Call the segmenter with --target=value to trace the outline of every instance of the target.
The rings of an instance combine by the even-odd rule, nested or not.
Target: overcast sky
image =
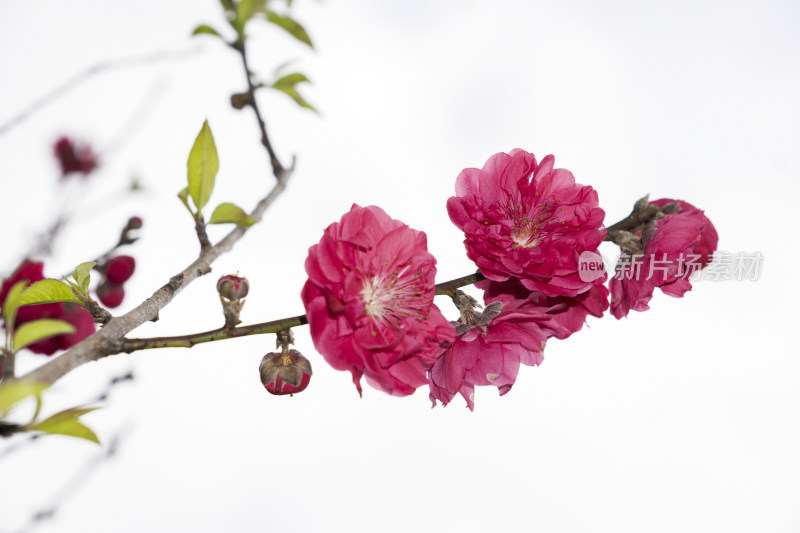
[[[447,218],[445,203],[462,168],[480,167],[491,154],[520,147],[541,157],[550,153],[582,183],[596,187],[609,224],[625,216],[638,196],[682,198],[705,210],[720,234],[720,250],[763,253],[759,281],[700,282],[682,300],[656,294],[649,312],[597,319],[567,340],[549,342],[541,368],[523,367],[512,391],[500,399],[495,388],[479,388],[473,414],[458,399],[432,410],[425,389],[408,398],[393,398],[368,387],[360,400],[348,373],[332,370],[315,351],[306,327],[296,329],[297,346],[315,365],[310,388],[293,398],[267,395],[256,372],[262,354],[274,349],[274,336],[260,336],[195,347],[116,356],[73,371],[44,398],[47,412],[93,399],[113,376],[133,369],[136,381],[116,387],[103,409],[84,418],[106,444],[121,434],[119,452],[76,489],[63,487],[103,450],[88,443],[50,436],[0,459],[0,533],[21,531],[33,513],[67,496],[54,519],[36,529],[43,532],[236,531],[664,531],[797,531],[800,527],[800,431],[800,363],[796,355],[797,237],[800,9],[795,1],[648,2],[415,0],[317,2],[297,0],[293,11],[316,42],[313,52],[261,22],[252,23],[252,68],[266,80],[287,59],[314,82],[304,91],[321,115],[300,109],[282,94],[263,94],[260,101],[280,157],[297,156],[297,171],[283,196],[242,242],[135,336],[178,334],[217,328],[222,320],[214,285],[219,275],[238,271],[252,282],[242,318],[246,324],[300,314],[306,250],[354,203],[381,206],[393,217],[426,232],[442,281],[472,272],[459,232]],[[0,137],[1,275],[10,272],[60,208],[78,213],[46,262],[46,274],[57,276],[110,247],[127,218],[139,214],[145,222],[140,241],[128,250],[138,261],[122,312],[129,310],[191,262],[198,249],[192,223],[175,195],[186,183],[186,156],[206,117],[216,137],[221,166],[211,204],[230,200],[251,209],[272,183],[252,113],[231,109],[228,96],[244,87],[238,56],[211,37],[189,38],[197,23],[225,26],[217,0],[0,2],[0,124],[77,73],[101,62],[159,52],[178,53],[170,59],[105,71],[64,94]],[[50,146],[64,132],[86,140],[102,151],[102,166],[85,187],[60,186]],[[23,371],[42,361],[31,354],[18,359]],[[444,299],[436,301],[450,319],[458,312]],[[124,192],[134,178],[143,186],[137,195]]]

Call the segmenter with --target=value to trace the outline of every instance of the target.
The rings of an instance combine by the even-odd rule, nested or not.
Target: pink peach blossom
[[[649,302],[656,287],[660,288],[664,293],[674,297],[681,297],[692,288],[690,277],[710,263],[718,242],[718,233],[703,211],[686,202],[680,200],[661,199],[650,202],[669,213],[661,219],[656,220],[653,229],[640,232],[645,252],[640,256],[625,255],[617,265],[617,274],[610,280],[611,312],[618,320],[632,311],[643,311],[649,309]]]
[[[515,381],[521,364],[532,366],[541,364],[548,331],[540,325],[549,319],[546,309],[523,300],[510,299],[503,301],[502,312],[485,326],[485,333],[481,327],[474,327],[456,338],[451,347],[438,358],[429,372],[430,399],[435,407],[437,399],[446,405],[460,392],[471,411],[474,407],[474,386],[495,385],[501,395],[508,393]]]
[[[436,259],[427,251],[425,234],[389,217],[382,209],[373,206],[363,207],[354,204],[349,212],[326,229],[320,242],[310,248],[305,264],[309,278],[304,287],[301,296],[305,306],[313,341],[317,349],[335,369],[351,371],[356,388],[361,392],[360,378],[364,376],[373,387],[396,396],[408,395],[427,382],[426,372],[442,351],[454,338],[454,329],[433,303]]]
[[[597,192],[591,187],[577,184],[571,172],[554,168],[554,156],[548,155],[538,164],[533,154],[517,149],[508,154],[500,153],[491,156],[482,169],[471,168],[461,171],[456,182],[456,196],[448,198],[447,207],[450,218],[465,234],[465,243],[468,257],[475,262],[484,276],[493,281],[504,281],[515,276],[527,288],[552,296],[574,296],[590,289],[591,282],[583,281],[578,273],[578,258],[583,251],[595,251],[605,236],[603,224],[604,212],[598,205]]]
[[[429,372],[430,399],[435,406],[437,400],[447,405],[457,393],[463,396],[471,411],[474,407],[474,386],[492,385],[497,387],[501,395],[507,393],[515,382],[520,364],[531,366],[542,364],[544,345],[549,337],[564,339],[582,327],[588,315],[600,317],[608,307],[608,291],[602,284],[602,278],[585,292],[575,297],[551,296],[527,289],[515,277],[503,282],[487,280],[476,283],[476,287],[484,290],[484,300],[488,308],[499,303],[503,305],[500,313],[485,325],[485,331],[480,327],[473,327],[457,337],[452,346],[439,357]],[[480,324],[484,324],[484,320],[476,320]]]
[[[548,319],[540,322],[541,327],[548,332],[548,337],[554,337],[563,340],[581,329],[589,315],[600,318],[609,307],[609,291],[603,284],[605,277],[597,279],[589,290],[574,297],[560,296],[548,296],[538,291],[530,291],[514,278],[504,282],[484,281],[476,283],[476,287],[484,290],[484,299],[487,304],[498,300],[507,306],[509,302],[516,300],[528,303],[546,310]]]

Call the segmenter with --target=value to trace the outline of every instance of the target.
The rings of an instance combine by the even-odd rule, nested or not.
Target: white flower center
[[[403,318],[413,316],[420,318],[425,318],[431,302],[425,297],[426,285],[419,273],[414,274],[412,265],[408,265],[402,271],[389,275],[379,275],[365,279],[361,292],[361,297],[364,302],[365,313],[376,322],[381,322],[388,326],[399,326]]]

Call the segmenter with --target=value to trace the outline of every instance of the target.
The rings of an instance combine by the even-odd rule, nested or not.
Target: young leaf
[[[296,21],[290,17],[285,15],[280,15],[271,11],[267,11],[267,21],[276,25],[282,28],[295,38],[313,48],[313,45],[305,29]]]
[[[78,407],[70,408],[57,412],[46,419],[36,424],[36,429],[43,425],[60,422],[69,419],[76,419],[83,415],[100,409],[100,407],[86,407],[82,408]]]
[[[300,73],[292,73],[282,77],[273,83],[271,87],[288,95],[300,106],[316,112],[318,111],[302,97],[296,89],[297,84],[305,82],[309,82],[308,78],[304,75]]]
[[[7,411],[18,402],[30,396],[37,395],[49,388],[50,384],[32,381],[13,381],[0,385],[0,414]]]
[[[216,36],[220,38],[223,38],[221,34],[216,30],[208,25],[202,24],[197,26],[192,33],[192,35],[208,34]]]
[[[239,226],[246,227],[253,225],[256,221],[243,210],[234,204],[230,203],[222,203],[214,210],[208,223],[213,224],[235,223]]]
[[[194,216],[194,213],[188,201],[189,191],[188,187],[183,188],[177,195],[189,212]]]
[[[300,73],[292,73],[283,76],[277,80],[273,83],[273,87],[280,89],[284,87],[293,87],[299,83],[306,82],[310,83],[310,81],[304,74]]]
[[[18,308],[20,304],[20,297],[26,286],[26,281],[19,281],[9,291],[2,309],[6,330],[9,332],[13,331],[15,323]]]
[[[52,279],[44,279],[31,285],[24,290],[20,298],[19,305],[25,305],[46,303],[59,302],[65,301],[70,302],[81,303],[71,288],[63,282]]]
[[[267,0],[241,0],[236,6],[236,17],[231,23],[231,24],[240,36],[244,34],[244,28],[247,22],[258,12],[263,12],[266,8]]]
[[[78,420],[78,414],[71,417],[59,417],[54,419],[58,414],[39,423],[31,428],[32,429],[52,434],[58,434],[82,438],[93,442],[99,445],[100,443],[98,437],[93,431]]]
[[[54,319],[40,319],[23,324],[15,331],[12,342],[15,350],[19,350],[26,347],[31,344],[52,336],[63,334],[70,334],[75,332],[75,327],[66,321]]]
[[[73,277],[78,284],[81,295],[88,296],[88,287],[90,280],[90,271],[96,266],[97,262],[84,262],[77,266],[73,275]]]
[[[190,152],[187,163],[188,177],[188,190],[196,208],[200,211],[207,203],[214,187],[215,178],[219,165],[217,151],[212,133],[206,119],[199,133]]]
[[[69,285],[76,294],[81,294],[81,289],[79,285],[73,281],[67,278],[62,276],[63,281]]]

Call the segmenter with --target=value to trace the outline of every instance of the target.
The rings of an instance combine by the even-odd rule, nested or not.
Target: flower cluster
[[[678,200],[660,199],[649,203],[659,208],[660,218],[656,218],[637,233],[643,247],[643,254],[623,254],[616,268],[617,274],[610,280],[611,300],[611,312],[618,320],[632,311],[643,311],[649,309],[649,302],[657,286],[667,295],[681,297],[692,288],[690,277],[710,263],[718,242],[718,235],[713,225],[703,212],[687,202]]]
[[[111,258],[98,270],[104,274],[104,278],[97,287],[96,291],[98,298],[106,307],[113,308],[118,307],[122,302],[125,296],[125,292],[123,284],[131,277],[135,270],[136,263],[133,257],[125,255],[119,255]]]
[[[471,410],[474,406],[474,386],[493,385],[503,395],[510,390],[516,379],[520,364],[533,366],[541,364],[546,341],[552,337],[563,339],[580,329],[589,314],[599,317],[608,307],[608,291],[602,284],[606,277],[602,272],[588,278],[579,272],[579,258],[583,252],[595,252],[605,236],[603,225],[604,211],[599,208],[597,193],[591,187],[578,184],[568,170],[554,168],[554,156],[547,156],[539,164],[534,155],[519,149],[508,154],[498,153],[491,157],[481,169],[466,169],[459,174],[456,183],[456,195],[447,201],[448,212],[453,223],[464,232],[467,253],[488,280],[475,284],[483,292],[487,308],[500,303],[501,313],[482,328],[470,327],[440,356],[429,373],[430,396],[435,406],[437,400],[446,404],[459,392]],[[462,309],[462,317],[456,324],[457,330],[481,321]]]
[[[25,323],[41,319],[57,319],[66,321],[75,327],[75,333],[54,336],[29,345],[27,349],[40,354],[51,355],[57,351],[67,349],[94,333],[95,327],[93,317],[78,304],[70,302],[49,303],[19,307],[15,323],[17,327]],[[0,291],[0,307],[4,304],[9,291],[17,282],[26,281],[26,286],[44,279],[43,269],[44,265],[40,262],[24,261],[14,272],[10,277],[3,281]]]
[[[72,173],[79,173],[84,175],[88,175],[97,167],[98,159],[91,147],[86,145],[77,145],[75,141],[65,136],[58,138],[54,146],[54,153],[59,164],[62,174],[62,178],[67,176]]]
[[[637,216],[614,226],[614,234],[607,237],[626,250],[645,250],[640,255],[649,267],[662,267],[648,277],[615,277],[609,282],[597,249],[607,234],[595,189],[577,183],[570,171],[555,168],[553,155],[538,162],[534,155],[519,149],[491,156],[482,169],[465,169],[456,177],[456,195],[448,199],[447,209],[452,222],[464,232],[467,256],[476,263],[481,276],[475,287],[483,292],[484,311],[479,312],[477,301],[459,290],[444,289],[461,313],[458,320],[448,323],[433,302],[435,259],[427,252],[425,234],[392,219],[379,208],[353,206],[350,212],[325,230],[322,240],[311,248],[305,265],[309,278],[301,293],[315,346],[334,368],[350,371],[359,390],[362,375],[372,386],[394,395],[406,395],[427,383],[432,404],[448,404],[459,393],[473,410],[475,386],[495,386],[502,396],[513,387],[521,365],[538,366],[543,362],[545,345],[550,338],[565,339],[582,328],[589,316],[600,317],[610,308],[618,319],[631,309],[644,310],[655,286],[676,297],[691,289],[688,277],[692,268],[679,259],[690,253],[700,269],[709,263],[717,243],[717,232],[702,212],[685,202],[663,199],[648,204],[645,198],[637,203]]]

